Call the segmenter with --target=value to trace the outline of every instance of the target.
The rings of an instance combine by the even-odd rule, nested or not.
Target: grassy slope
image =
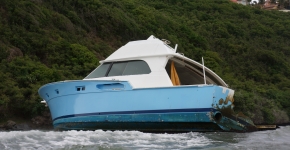
[[[165,38],[179,45],[178,51],[198,61],[204,56],[206,66],[212,69],[226,81],[236,91],[235,102],[237,111],[241,111],[252,118],[256,123],[280,123],[289,121],[290,109],[290,102],[288,102],[290,85],[290,41],[290,17],[289,13],[274,11],[264,11],[256,8],[248,7],[224,1],[203,0],[189,1],[166,0],[160,1],[151,0],[146,1],[138,0],[52,0],[48,2],[39,0],[1,0],[0,5],[0,84],[0,117],[4,118],[17,115],[29,117],[36,115],[45,109],[38,101],[42,100],[37,96],[37,88],[46,83],[68,79],[81,79],[98,65],[98,61],[106,57],[116,49],[129,41],[134,40],[146,39],[152,34],[160,38]]]

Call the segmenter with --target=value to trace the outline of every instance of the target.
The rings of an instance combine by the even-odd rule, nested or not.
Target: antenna
[[[175,47],[174,51],[176,52],[177,50],[178,44],[176,44]]]
[[[204,60],[202,56],[202,60],[203,70],[204,80],[204,84],[206,84],[205,69],[204,62]]]

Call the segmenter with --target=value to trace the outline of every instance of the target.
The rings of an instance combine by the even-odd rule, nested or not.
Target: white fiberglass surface
[[[168,47],[163,41],[159,40],[142,40],[140,41],[133,41],[128,43],[122,47],[120,48],[108,57],[106,60],[112,60],[128,58],[137,57],[141,57],[149,55],[153,55],[170,54],[174,53],[174,49]]]

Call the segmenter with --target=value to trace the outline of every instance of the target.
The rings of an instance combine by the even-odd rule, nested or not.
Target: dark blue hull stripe
[[[215,109],[213,108],[193,108],[189,109],[171,109],[153,110],[144,110],[128,111],[124,111],[106,112],[101,112],[91,113],[77,114],[61,116],[54,119],[52,120],[54,121],[60,119],[73,117],[84,116],[104,115],[120,115],[137,114],[146,114],[163,113],[175,113],[192,112],[204,112],[215,111]]]

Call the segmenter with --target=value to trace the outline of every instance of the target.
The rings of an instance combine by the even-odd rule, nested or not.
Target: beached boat
[[[106,59],[100,62],[100,65],[86,77],[82,80],[64,81],[46,84],[39,89],[39,93],[49,107],[52,117],[54,128],[64,130],[93,130],[97,129],[110,130],[137,130],[147,132],[178,132],[201,131],[239,131],[243,132],[256,130],[256,127],[251,120],[241,114],[234,114],[233,109],[234,93],[220,77],[201,63],[192,60],[177,52],[177,44],[174,49],[168,45],[168,41],[161,40],[151,35],[147,40],[133,41],[128,43],[117,50]]]

